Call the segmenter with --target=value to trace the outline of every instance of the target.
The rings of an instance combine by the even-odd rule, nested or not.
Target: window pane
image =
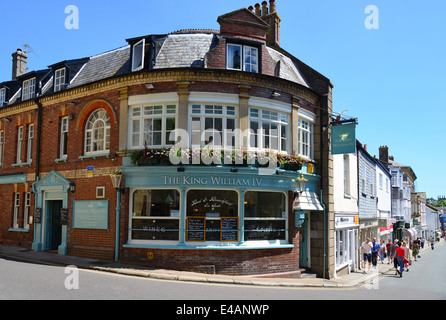
[[[227,47],[227,66],[230,70],[231,69],[241,70],[241,51],[242,47],[238,45],[233,45],[229,44]]]
[[[285,201],[285,196],[283,193],[265,192],[257,192],[251,191],[245,193],[245,217],[260,218],[286,218]]]
[[[190,190],[187,194],[187,217],[200,217],[215,218],[228,217],[238,217],[238,195],[236,191],[222,190]]]

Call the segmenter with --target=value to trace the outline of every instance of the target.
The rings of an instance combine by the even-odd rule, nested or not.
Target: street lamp
[[[110,177],[112,181],[113,187],[117,190],[116,213],[116,227],[115,248],[115,261],[119,261],[119,256],[120,234],[120,227],[121,195],[121,194],[122,172],[118,171],[110,175]]]
[[[302,172],[301,175],[297,180],[297,184],[296,184],[298,191],[299,189],[299,194],[302,194],[306,189],[306,188],[308,181],[304,176]]]

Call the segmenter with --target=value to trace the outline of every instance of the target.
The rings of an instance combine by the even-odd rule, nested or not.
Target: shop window
[[[186,241],[193,242],[197,241],[200,242],[237,242],[239,238],[238,233],[239,226],[238,213],[238,205],[239,199],[237,191],[223,190],[190,190],[187,194],[187,211],[186,234]]]
[[[287,212],[286,198],[285,194],[276,192],[267,192],[249,191],[245,193],[245,210],[244,225],[245,231],[244,235],[245,241],[278,240],[287,240]]]
[[[171,133],[176,129],[176,117],[177,109],[176,105],[155,105],[153,106],[133,107],[130,111],[130,121],[129,128],[130,130],[129,141],[131,149],[141,149],[145,147],[158,148],[175,145],[174,139],[171,139]]]
[[[85,155],[89,155],[100,154],[110,150],[110,117],[105,109],[96,109],[90,116],[87,122],[85,136]]]
[[[180,217],[180,193],[176,190],[151,190],[141,189],[133,191],[132,204],[131,225],[130,240],[157,241],[179,241]]]
[[[218,148],[224,148],[231,149],[235,147],[235,135],[234,130],[237,129],[237,116],[236,107],[232,106],[212,105],[191,105],[191,131],[190,129],[191,144],[192,148],[199,148],[208,145]]]

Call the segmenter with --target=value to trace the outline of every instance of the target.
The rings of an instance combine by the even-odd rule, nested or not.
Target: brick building
[[[60,254],[119,260],[143,265],[229,274],[257,274],[277,272],[298,272],[306,268],[327,279],[333,275],[334,261],[333,235],[334,231],[332,175],[332,158],[329,145],[332,85],[328,79],[280,47],[280,19],[274,0],[218,16],[219,30],[183,30],[163,35],[148,35],[127,39],[127,46],[88,58],[62,61],[43,70],[24,73],[27,55],[19,50],[13,56],[13,80],[0,83],[0,144],[1,152],[0,187],[0,206],[5,209],[0,212],[0,243],[27,247],[37,251],[55,250]],[[123,175],[122,189],[115,189],[109,176],[118,171]],[[209,166],[207,155],[215,161]],[[307,183],[302,191],[299,182]],[[268,158],[263,162],[266,149]]]

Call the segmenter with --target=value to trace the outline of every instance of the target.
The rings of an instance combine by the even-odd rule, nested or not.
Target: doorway
[[[45,249],[50,251],[57,250],[62,243],[62,232],[61,215],[61,211],[63,204],[63,200],[50,200],[46,202],[47,206],[46,219],[47,233]]]

